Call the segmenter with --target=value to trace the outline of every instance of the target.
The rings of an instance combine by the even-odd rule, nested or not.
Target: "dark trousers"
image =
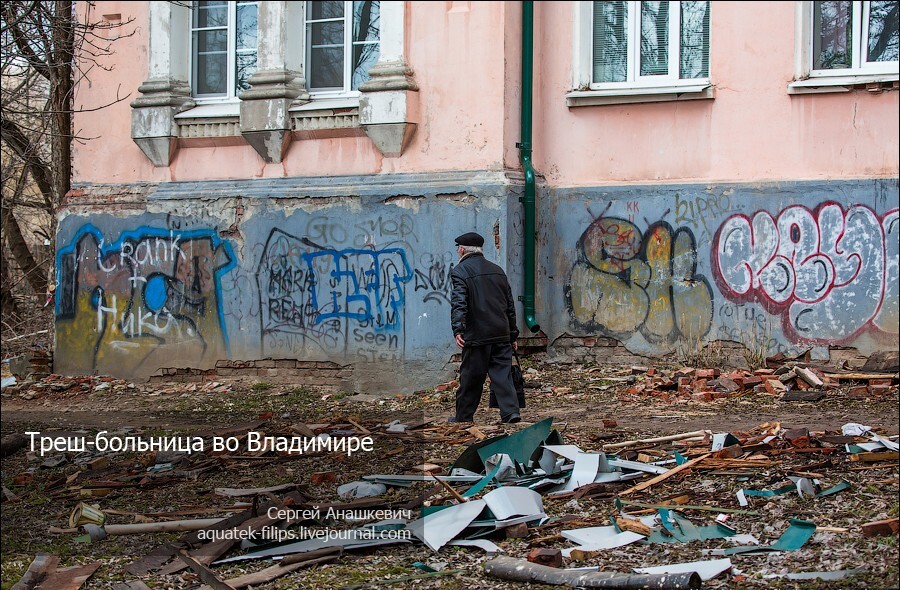
[[[460,371],[460,386],[456,393],[456,418],[460,421],[472,421],[480,401],[486,377],[489,373],[499,407],[501,420],[519,412],[517,396],[511,375],[512,357],[512,347],[510,343],[463,347]]]

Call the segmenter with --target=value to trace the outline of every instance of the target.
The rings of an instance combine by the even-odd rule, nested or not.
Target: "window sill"
[[[884,89],[897,88],[897,84],[900,79],[900,74],[867,74],[859,75],[809,78],[804,80],[793,81],[787,85],[787,93],[791,95],[842,92],[848,92],[858,89],[867,89],[879,91]],[[871,85],[876,85],[875,89],[866,87]],[[887,88],[882,87],[887,84]]]
[[[311,111],[333,109],[356,108],[359,106],[359,96],[339,97],[322,97],[312,96],[310,101],[304,104],[297,106],[291,106],[290,112],[296,112]]]
[[[206,118],[229,117],[239,117],[240,113],[240,101],[228,101],[230,102],[207,103],[199,103],[193,108],[175,115],[175,119],[183,119],[194,118],[201,119]]]
[[[687,100],[710,99],[714,98],[714,87],[707,82],[689,85],[675,85],[652,87],[602,90],[572,91],[566,94],[566,102],[568,107],[594,106],[679,101]]]

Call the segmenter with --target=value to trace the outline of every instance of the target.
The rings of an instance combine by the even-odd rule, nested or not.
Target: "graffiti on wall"
[[[420,267],[415,269],[413,285],[415,293],[419,295],[424,302],[435,302],[441,305],[445,304],[449,305],[452,289],[451,271],[454,267],[455,258],[450,252],[440,254],[425,253],[421,256]]]
[[[896,208],[880,216],[866,206],[852,205],[845,210],[838,203],[826,202],[813,211],[801,206],[786,207],[775,217],[763,210],[751,216],[733,215],[722,224],[715,237],[712,258],[717,280],[724,295],[736,302],[757,301],[770,312],[780,316],[785,334],[802,341],[832,343],[851,339],[867,328],[894,335],[898,334],[898,268],[900,227]]]
[[[276,228],[270,232],[257,271],[263,354],[288,354],[312,346],[328,352],[340,352],[371,360],[383,360],[382,354],[399,355],[402,350],[402,318],[407,283],[415,277],[402,248],[352,248],[336,249],[320,246],[308,238],[299,238]]]
[[[171,229],[144,227],[122,233],[115,242],[107,242],[98,227],[88,224],[79,229],[69,243],[61,247],[57,254],[56,326],[59,357],[78,369],[117,374],[139,373],[142,366],[149,370],[177,361],[186,365],[199,365],[227,356],[227,336],[221,305],[221,275],[229,271],[236,262],[229,243],[220,239],[214,230],[193,230],[181,232]]]
[[[674,342],[685,339],[694,343],[706,335],[710,328],[713,314],[712,290],[705,277],[697,274],[697,252],[693,233],[687,228],[674,229],[663,221],[652,224],[644,233],[630,220],[601,216],[592,222],[579,239],[577,257],[566,287],[566,305],[577,328],[625,339],[638,331],[651,343]]]

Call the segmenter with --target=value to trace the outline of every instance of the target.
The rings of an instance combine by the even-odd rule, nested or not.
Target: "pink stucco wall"
[[[898,91],[877,94],[864,91],[796,96],[787,95],[786,88],[794,74],[795,2],[712,2],[710,75],[717,91],[713,100],[567,108],[564,96],[572,87],[572,4],[537,2],[536,7],[536,66],[540,81],[536,86],[535,165],[551,185],[572,186],[614,184],[631,181],[749,181],[896,176],[898,172]],[[888,141],[884,133],[895,134]]]
[[[898,129],[898,92],[860,92],[791,96],[785,90],[793,75],[795,10],[792,2],[745,3],[714,2],[712,17],[711,76],[717,92],[714,100],[567,108],[564,96],[571,86],[572,2],[536,2],[535,7],[535,83],[534,140],[536,166],[551,185],[574,186],[637,181],[749,181],[894,176],[898,175],[898,140],[884,141],[884,134]],[[89,110],[121,96],[128,98],[104,109],[79,113],[74,121],[77,134],[90,139],[74,147],[75,182],[127,182],[494,169],[517,167],[521,7],[518,2],[409,2],[406,37],[408,59],[420,89],[421,125],[401,158],[383,158],[367,137],[295,140],[283,164],[266,165],[249,145],[181,148],[170,168],[154,168],[130,138],[131,100],[138,96],[137,88],[147,75],[147,2],[95,2],[94,16],[119,14],[135,35],[116,41],[108,72],[95,68],[77,90],[77,104]]]
[[[148,11],[147,2],[96,2],[94,15],[121,14],[123,21],[134,20],[124,31],[134,30],[134,36],[116,41],[112,72],[92,71],[91,79],[78,89],[78,103],[87,107],[107,103],[118,94],[130,98],[101,110],[77,114],[76,126],[84,136],[98,138],[75,147],[75,182],[124,182],[244,178],[290,176],[318,176],[377,173],[501,169],[505,143],[515,143],[516,138],[504,138],[505,78],[504,46],[507,29],[509,10],[519,5],[488,2],[413,2],[408,5],[406,39],[408,59],[418,84],[422,121],[402,158],[384,158],[367,137],[294,140],[283,163],[267,165],[249,145],[181,148],[169,168],[154,168],[130,138],[131,112],[129,102],[138,96],[137,88],[147,77],[147,31]]]

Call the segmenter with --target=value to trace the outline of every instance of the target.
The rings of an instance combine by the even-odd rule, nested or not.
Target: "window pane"
[[[307,20],[313,20],[333,18],[339,18],[344,16],[344,1],[310,1]]]
[[[310,89],[321,89],[332,88],[343,89],[344,84],[343,79],[343,47],[334,47],[330,48],[311,48]]]
[[[236,11],[236,46],[237,50],[248,49],[256,51],[257,47],[257,5],[238,5]]]
[[[869,29],[867,33],[867,61],[874,62],[898,61],[898,21],[898,0],[892,1],[872,1],[870,4]]]
[[[256,66],[257,56],[256,52],[237,54],[235,62],[235,93],[238,94],[250,88],[249,79],[256,70]]]
[[[328,22],[324,23],[310,23],[308,32],[312,47],[327,45],[332,45],[343,46],[344,42],[344,29],[343,22]]]
[[[377,62],[379,54],[379,45],[376,43],[369,43],[365,44],[353,44],[353,71],[351,81],[351,90],[357,89],[359,85],[369,80],[369,69]]]
[[[687,1],[681,3],[680,78],[709,78],[709,2]]]
[[[354,2],[353,23],[353,42],[371,41],[379,41],[380,17],[380,7],[378,1],[366,1],[360,2]]]
[[[217,54],[197,55],[197,84],[196,93],[200,95],[215,94],[225,94],[227,87],[227,53],[215,53]]]
[[[640,72],[641,76],[652,75],[668,75],[668,53],[669,1],[660,2],[641,2],[641,34],[640,57]]]
[[[836,69],[852,67],[851,37],[852,21],[852,1],[815,1],[814,5],[813,22],[813,69]]]
[[[611,2],[593,2],[593,82],[600,83],[626,81],[627,71],[627,3],[619,1]]]
[[[194,12],[194,28],[223,27],[227,26],[227,2],[222,2],[202,1],[197,3]]]
[[[210,30],[196,31],[194,34],[196,45],[196,50],[202,53],[213,52],[227,52],[227,30],[222,29]]]

